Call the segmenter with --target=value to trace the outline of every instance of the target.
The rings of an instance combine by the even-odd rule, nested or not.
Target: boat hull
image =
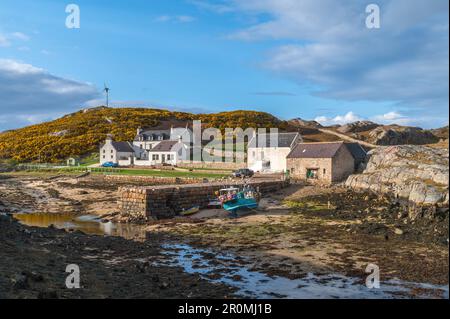
[[[245,199],[238,199],[234,201],[228,202],[223,204],[223,208],[227,211],[234,211],[247,208],[248,209],[253,209],[258,207],[258,204],[255,199],[247,199],[243,198]]]

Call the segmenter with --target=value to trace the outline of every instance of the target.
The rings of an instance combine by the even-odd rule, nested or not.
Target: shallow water
[[[278,276],[269,276],[263,273],[251,270],[230,254],[217,254],[209,250],[199,249],[183,244],[164,245],[168,259],[167,264],[182,267],[186,272],[198,274],[210,281],[223,283],[237,288],[240,295],[251,298],[323,299],[337,298],[358,299],[380,299],[403,298],[449,298],[448,287],[426,284],[405,282],[398,280],[392,280],[381,282],[380,289],[369,289],[356,278],[352,278],[337,274],[332,274],[321,276],[309,273],[303,279],[290,279]],[[212,254],[213,258],[204,257]]]
[[[119,236],[127,239],[140,240],[145,240],[145,231],[143,227],[137,225],[125,224],[115,224],[111,222],[103,223],[97,216],[93,215],[74,216],[74,214],[70,213],[53,214],[53,213],[36,213],[32,214],[14,214],[14,217],[20,221],[21,223],[29,226],[42,227],[44,228],[52,225],[57,228],[71,230],[79,230],[88,234],[98,235]]]
[[[237,288],[239,295],[251,298],[288,298],[292,299],[341,298],[373,299],[396,298],[430,298],[434,297],[449,298],[449,291],[448,286],[437,286],[428,284],[404,282],[399,280],[382,281],[380,289],[369,289],[357,279],[335,274],[320,276],[310,273],[300,279],[290,279],[278,276],[269,276],[261,272],[251,270],[247,263],[240,258],[228,253],[218,253],[211,250],[194,248],[185,244],[167,244],[162,246],[164,258],[158,264],[181,267],[188,273],[199,274],[207,280],[226,284]],[[143,227],[137,225],[125,224],[102,223],[97,216],[90,215],[78,216],[69,213],[65,214],[15,214],[14,217],[27,226],[46,227],[53,225],[57,228],[64,229],[80,230],[88,234],[118,236],[135,240],[145,240],[145,231]]]

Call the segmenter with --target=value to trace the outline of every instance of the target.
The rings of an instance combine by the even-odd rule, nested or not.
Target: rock
[[[322,125],[318,122],[313,120],[311,121],[305,120],[300,118],[290,119],[289,124],[290,124],[297,127],[303,127],[318,128],[322,128]]]
[[[13,288],[16,289],[27,289],[29,288],[29,284],[28,277],[22,274],[17,274],[12,278]]]
[[[381,126],[372,130],[369,134],[367,141],[373,144],[378,145],[400,145],[409,144],[420,145],[436,143],[439,141],[439,138],[434,135],[429,131],[424,130],[420,128],[414,127],[388,126]]]
[[[41,291],[40,293],[39,291],[37,298],[40,299],[58,299],[58,295],[56,291]]]
[[[397,235],[403,235],[404,231],[399,228],[395,228],[394,233]]]
[[[372,130],[380,126],[380,125],[370,121],[358,121],[352,123],[346,124],[338,128],[337,131],[338,131],[342,133],[354,133],[363,132],[367,131]]]
[[[31,272],[27,271],[23,271],[22,274],[24,276],[36,282],[40,282],[44,281],[44,277],[36,272],[32,271]]]
[[[416,145],[400,145],[402,146],[379,147],[369,152],[364,169],[361,174],[355,174],[350,176],[345,183],[346,186],[355,189],[359,189],[370,190],[377,193],[386,194],[393,198],[403,199],[416,204],[425,205],[448,205],[449,199],[448,187],[449,173],[449,155],[448,150]]]

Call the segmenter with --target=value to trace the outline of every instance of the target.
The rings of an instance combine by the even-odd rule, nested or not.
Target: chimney
[[[106,141],[105,139],[106,144],[108,144],[112,143],[113,139],[112,134],[107,134]]]

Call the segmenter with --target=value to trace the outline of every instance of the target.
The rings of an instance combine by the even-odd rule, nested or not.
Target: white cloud
[[[25,41],[29,41],[30,39],[31,38],[27,35],[21,32],[15,32],[11,34],[12,37],[19,40]]]
[[[430,123],[438,119],[432,116],[425,116],[415,117],[406,115],[401,113],[397,111],[392,111],[384,114],[381,114],[368,117],[363,117],[358,115],[353,112],[349,112],[344,115],[338,115],[334,117],[320,116],[316,117],[315,120],[323,125],[329,126],[332,125],[343,125],[359,121],[371,121],[380,124],[388,125],[392,124],[396,124],[406,126],[419,126],[430,127]]]
[[[29,41],[30,39],[31,38],[27,35],[21,32],[12,32],[14,33],[5,34],[0,33],[0,47],[9,47],[11,46],[13,41],[15,40],[24,41]]]
[[[346,113],[348,114],[335,116],[334,118],[329,118],[325,116],[320,116],[315,118],[315,122],[316,121],[323,125],[337,125],[335,124],[343,125],[345,124],[364,120],[363,118],[359,116],[352,112],[351,112]]]
[[[177,15],[173,16],[169,15],[163,15],[158,17],[157,16],[154,20],[155,22],[164,23],[168,22],[185,23],[190,23],[195,21],[196,19],[197,18],[187,15]]]
[[[0,114],[2,114],[4,124],[0,125],[0,130],[13,127],[31,122],[37,121],[41,118],[47,118],[53,114],[61,114],[83,106],[86,102],[99,96],[97,89],[91,84],[59,77],[51,74],[41,68],[32,65],[17,61],[8,59],[0,59],[0,101]]]
[[[214,3],[210,2],[206,0],[202,1],[203,0],[189,0],[188,2],[192,4],[201,9],[210,11],[221,14],[227,13],[235,11],[233,4],[228,1],[220,0],[214,1]]]
[[[449,2],[440,0],[377,0],[382,16],[380,30],[370,30],[365,27],[365,3],[357,0],[231,0],[227,2],[236,11],[257,17],[259,21],[247,28],[235,32],[229,37],[241,40],[283,40],[284,44],[275,47],[261,65],[272,72],[295,81],[300,84],[316,88],[312,93],[322,97],[347,101],[365,101],[390,102],[401,108],[416,109],[446,115],[449,96],[448,89],[449,83],[448,12]]]
[[[0,32],[0,47],[7,47],[11,45],[10,41],[8,39],[4,34],[3,36]]]

